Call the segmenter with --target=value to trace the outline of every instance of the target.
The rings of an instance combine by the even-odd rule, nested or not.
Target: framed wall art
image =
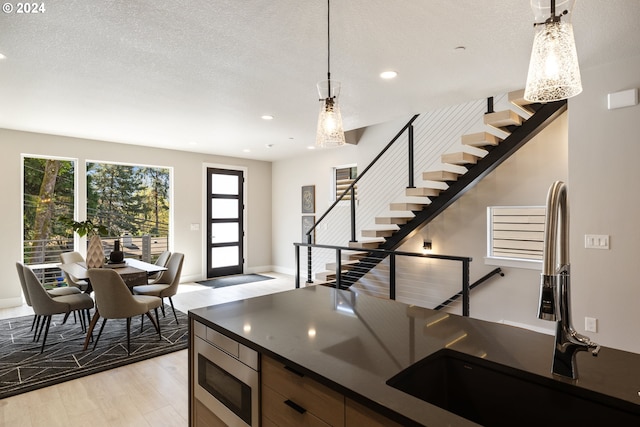
[[[302,203],[302,213],[315,213],[315,185],[310,185],[308,186],[302,186],[302,191],[301,195]]]

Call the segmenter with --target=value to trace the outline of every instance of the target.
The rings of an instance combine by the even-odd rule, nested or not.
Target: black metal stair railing
[[[351,242],[356,242],[355,205],[355,186],[400,137],[406,132],[408,132],[409,155],[408,158],[408,178],[409,186],[411,186],[413,181],[413,156],[412,152],[413,140],[413,123],[420,115],[416,114],[402,128],[369,164],[353,181],[348,188],[343,191],[343,193],[338,196],[334,202],[306,233],[307,239],[307,243],[312,243],[312,236],[314,231],[318,226],[346,195],[350,194],[351,228]]]
[[[474,289],[484,282],[496,275],[505,276],[500,267],[498,267],[488,273],[479,279],[469,286],[470,291]],[[463,296],[462,292],[458,292],[449,298],[445,301],[434,308],[434,310],[440,310],[448,306],[452,303],[456,301],[462,296]]]
[[[369,251],[381,254],[381,257],[390,257],[389,282],[389,299],[396,300],[396,286],[397,272],[395,266],[397,257],[429,258],[441,260],[461,262],[461,289],[459,293],[462,297],[462,314],[469,317],[470,293],[470,263],[473,259],[469,257],[442,255],[415,253],[411,252],[393,251],[382,249],[370,249]],[[309,249],[314,248],[335,250],[336,265],[334,286],[338,289],[344,289],[342,282],[342,278],[346,273],[342,273],[342,251],[349,251],[354,250],[349,247],[302,243],[294,243],[295,249],[295,260],[296,264],[295,285],[296,289],[300,287],[300,247],[306,247]]]
[[[520,126],[507,127],[511,134],[496,146],[484,148],[489,152],[475,164],[466,166],[467,172],[459,177],[457,181],[447,181],[448,188],[432,199],[431,203],[422,210],[413,212],[415,215],[410,221],[403,225],[380,245],[379,249],[394,250],[400,246],[456,201],[467,191],[477,184],[484,177],[495,169],[520,148],[533,138],[567,109],[567,100],[535,105],[529,106],[535,109],[535,113]],[[349,285],[353,284],[367,272],[386,257],[380,252],[368,252],[367,256],[360,261],[368,268],[355,269],[346,273],[342,281]]]

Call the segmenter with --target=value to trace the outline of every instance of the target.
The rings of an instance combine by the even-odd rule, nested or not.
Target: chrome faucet
[[[576,332],[572,326],[570,306],[570,276],[569,253],[569,217],[566,185],[562,181],[557,181],[550,187],[547,198],[544,238],[543,269],[541,276],[541,283],[538,318],[556,322],[555,344],[552,369],[554,374],[577,379],[578,375],[575,357],[578,351],[590,350],[595,357],[601,348],[587,337]]]

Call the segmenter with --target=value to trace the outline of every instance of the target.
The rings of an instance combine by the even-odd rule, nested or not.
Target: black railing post
[[[309,246],[307,248],[307,279],[306,283],[309,284],[313,283],[312,278],[312,248],[313,247]],[[307,236],[307,243],[310,245],[313,243],[312,240],[312,236],[310,232]]]
[[[300,246],[296,245],[295,246],[295,264],[296,268],[295,281],[295,289],[300,288]]]
[[[494,98],[492,97],[488,97],[487,100],[487,112],[484,114],[490,114],[494,112],[494,108],[493,104]]]
[[[408,128],[408,188],[415,188],[414,181],[414,138],[413,125],[411,124]]]
[[[389,256],[390,264],[390,278],[389,276],[390,282],[389,297],[392,301],[396,299],[396,262],[395,253],[391,253]]]
[[[463,296],[462,294],[463,300],[463,316],[469,317],[470,291],[469,261],[464,259],[463,263],[462,272],[463,290],[462,288]]]
[[[356,187],[352,186],[350,191],[351,193],[350,197],[351,223],[351,242],[357,242],[356,237],[356,211],[355,202],[356,204],[355,195],[355,188]]]
[[[336,249],[336,278],[335,287],[336,289],[340,289],[341,279],[341,251],[338,247],[338,249]]]

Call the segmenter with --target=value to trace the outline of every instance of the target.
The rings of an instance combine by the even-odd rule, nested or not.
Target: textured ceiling
[[[318,104],[315,82],[326,78],[326,0],[177,0],[111,1],[61,0],[44,2],[45,13],[34,14],[1,13],[0,18],[0,53],[7,57],[0,61],[0,127],[166,148],[268,160],[295,156],[314,143]],[[346,129],[354,129],[424,111],[524,87],[533,35],[533,14],[527,0],[334,0],[331,5],[331,77],[342,82],[341,106]],[[578,1],[572,16],[581,68],[640,54],[640,0],[586,0]],[[388,68],[400,73],[395,80],[383,81],[377,75]],[[274,115],[274,121],[261,120],[263,114]]]

